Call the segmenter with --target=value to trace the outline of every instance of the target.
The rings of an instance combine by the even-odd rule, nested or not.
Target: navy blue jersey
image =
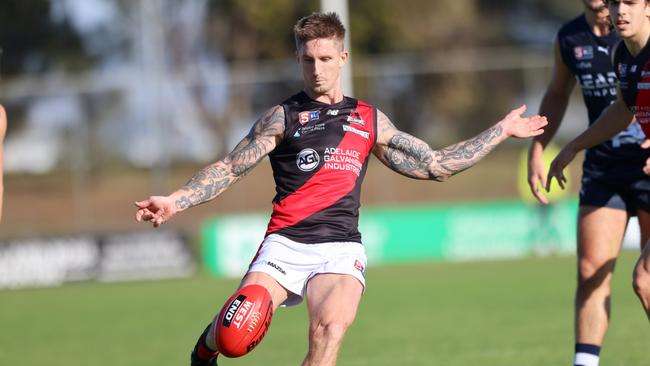
[[[558,39],[559,47],[563,61],[575,76],[581,88],[585,104],[588,111],[590,125],[597,119],[605,108],[615,101],[616,95],[617,76],[612,63],[612,54],[615,47],[620,41],[617,35],[613,32],[606,36],[599,37],[594,34],[583,14],[563,26],[558,33]],[[639,124],[635,123],[607,142],[587,150],[583,167],[583,173],[594,178],[606,175],[617,175],[624,172],[634,165],[639,168],[638,161],[643,160],[649,155],[638,145],[643,141],[644,136]]]
[[[360,191],[370,154],[376,142],[377,111],[373,106],[346,96],[341,102],[332,105],[319,102],[308,97],[303,91],[282,102],[285,114],[285,130],[282,142],[269,155],[276,185],[276,195],[273,201],[273,212],[266,234],[276,233],[302,243],[343,242],[361,242],[361,236],[358,230],[358,218],[360,203]]]

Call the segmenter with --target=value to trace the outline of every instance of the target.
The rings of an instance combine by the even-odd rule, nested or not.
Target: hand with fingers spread
[[[522,106],[510,112],[504,119],[500,121],[500,124],[507,136],[521,138],[526,138],[540,135],[544,132],[543,127],[548,124],[546,117],[536,115],[528,117],[523,117],[522,115],[526,110],[526,106],[522,104]]]
[[[575,157],[577,153],[576,149],[574,149],[573,144],[570,143],[566,145],[554,159],[551,164],[549,170],[546,180],[545,188],[548,193],[550,190],[550,186],[554,177],[556,178],[559,185],[562,189],[565,189],[565,184],[567,183],[567,179],[564,174],[563,170],[568,166]]]
[[[134,205],[138,208],[135,217],[137,222],[147,221],[152,223],[154,227],[158,227],[167,221],[180,210],[176,208],[176,207],[173,199],[167,196],[152,196],[147,199],[142,201],[136,201]]]

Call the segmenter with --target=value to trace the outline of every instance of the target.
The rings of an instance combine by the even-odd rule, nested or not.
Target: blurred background
[[[301,88],[300,74],[295,61],[291,28],[298,18],[321,8],[320,1],[276,0],[19,0],[0,3],[0,45],[3,49],[0,68],[0,100],[9,113],[9,126],[5,143],[6,201],[0,238],[108,230],[137,229],[132,202],[153,194],[165,194],[187,181],[196,170],[222,156],[242,138],[260,113]],[[521,103],[528,104],[530,113],[536,112],[550,72],[553,39],[560,24],[581,12],[581,1],[543,0],[365,1],[349,1],[349,29],[353,96],[375,104],[394,120],[398,127],[427,141],[434,147],[442,147],[479,133]],[[509,141],[475,170],[444,184],[411,183],[381,167],[371,168],[364,195],[364,204],[517,198],[516,175],[519,153],[528,141]],[[274,187],[265,163],[256,174],[214,202],[169,224],[195,236],[201,220],[211,214],[269,210]],[[587,122],[578,93],[557,139],[561,141],[575,135]]]
[[[76,260],[58,267],[57,279],[97,278],[97,262],[106,257],[108,243],[120,243],[116,264],[130,256],[166,252],[150,243],[174,241],[168,253],[184,253],[175,273],[193,273],[195,258],[216,274],[240,275],[263,237],[275,187],[268,160],[216,200],[178,216],[159,231],[134,221],[134,201],[153,195],[167,194],[183,185],[198,169],[224,156],[245,135],[260,113],[303,88],[291,30],[297,19],[317,10],[338,10],[347,24],[351,61],[346,71],[346,89],[355,97],[378,106],[400,128],[439,148],[474,136],[523,103],[535,114],[552,70],[552,44],[559,25],[582,12],[581,1],[541,0],[370,1],[222,0],[25,0],[0,3],[0,100],[10,117],[5,144],[5,207],[0,233],[3,251],[5,287],[19,276],[36,276],[30,266],[52,266],[46,257],[83,257],[88,261],[86,268]],[[565,199],[552,210],[535,206],[526,187],[524,156],[529,140],[509,140],[477,166],[443,184],[410,180],[390,171],[373,158],[364,185],[361,229],[372,263],[426,259],[499,258],[544,253],[574,252],[575,186],[557,197]],[[577,89],[556,141],[563,143],[587,126],[586,112]],[[52,241],[86,242],[73,251],[64,243],[54,254]],[[149,254],[150,264],[167,263],[158,256]],[[580,164],[575,162],[573,174],[578,177]],[[134,241],[144,246],[139,251],[130,245]],[[83,267],[86,275],[70,274]],[[403,247],[414,249],[405,256]],[[132,264],[108,265],[129,268]]]
[[[165,0],[1,0],[0,5],[0,102],[8,110],[8,131],[4,146],[5,196],[0,239],[0,364],[43,365],[184,365],[197,335],[231,292],[262,239],[275,192],[270,164],[265,160],[253,172],[214,201],[179,215],[159,230],[134,221],[134,201],[176,190],[196,172],[232,149],[262,112],[302,88],[302,80],[294,55],[292,27],[298,18],[323,8],[347,9],[351,62],[347,71],[353,96],[376,105],[401,128],[439,149],[477,134],[523,103],[535,114],[550,77],[553,39],[560,25],[582,12],[582,1],[557,0]],[[525,153],[530,141],[511,139],[474,167],[444,183],[410,180],[392,172],[372,157],[364,185],[360,226],[369,259],[369,287],[341,354],[341,365],[515,365],[565,364],[572,354],[572,309],[577,197],[575,183],[548,208],[535,205],[525,183]],[[610,330],[604,364],[648,365],[645,319],[630,288],[629,274],[638,252],[623,253],[614,285],[617,318]],[[264,364],[268,366],[298,364],[306,348],[304,305],[295,311],[278,311],[272,332],[251,356],[222,362],[231,365]],[[577,89],[556,141],[563,144],[587,126],[587,113]],[[626,245],[638,248],[638,228],[632,223]],[[580,161],[571,164],[573,183],[580,176]]]

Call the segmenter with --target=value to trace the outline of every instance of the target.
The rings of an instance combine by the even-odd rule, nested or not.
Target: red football
[[[248,353],[259,344],[267,332],[271,322],[273,311],[273,305],[270,293],[263,287],[259,285],[249,285],[237,291],[227,302],[219,315],[215,329],[215,338],[218,350],[222,354],[227,357],[239,357]]]

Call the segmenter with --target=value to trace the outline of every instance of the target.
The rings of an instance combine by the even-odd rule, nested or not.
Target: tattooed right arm
[[[204,168],[195,174],[186,184],[173,194],[175,208],[180,211],[211,200],[216,197],[247,174],[267,155],[280,143],[284,130],[284,110],[282,106],[275,106],[266,112],[253,126],[250,131],[225,158]]]

